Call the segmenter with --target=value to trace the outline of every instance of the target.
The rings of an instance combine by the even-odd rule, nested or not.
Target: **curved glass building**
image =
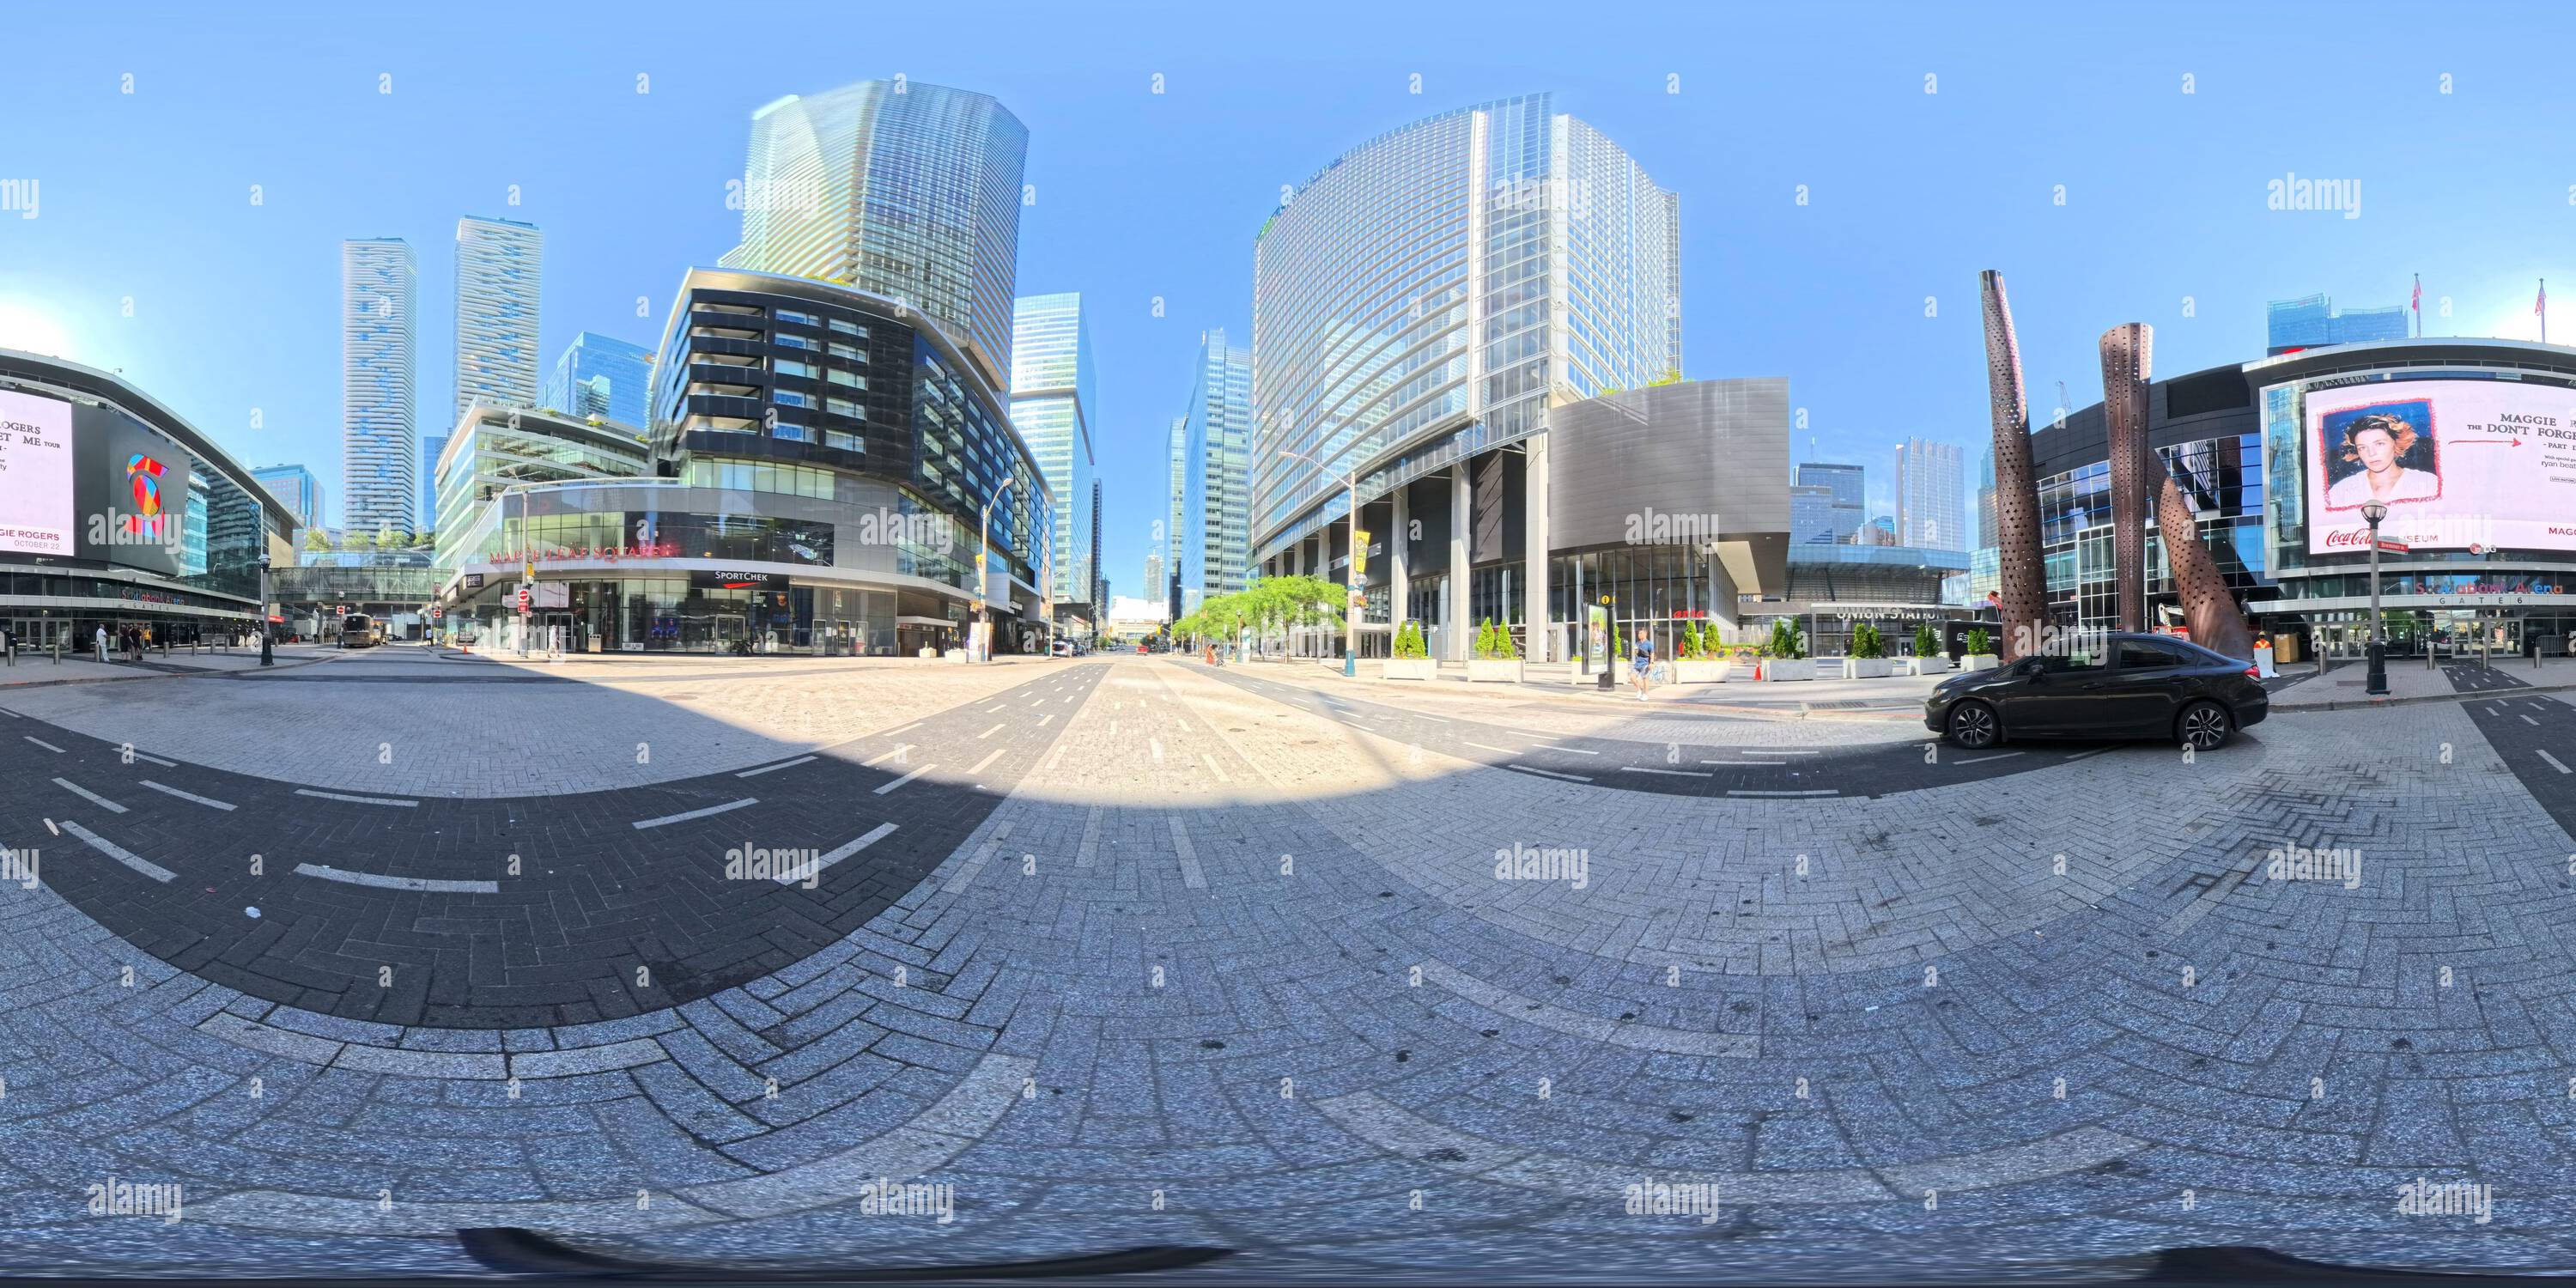
[[[1009,388],[1018,222],[1028,133],[1018,118],[989,95],[899,79],[866,81],[813,95],[779,98],[754,114],[745,175],[728,198],[743,213],[741,244],[719,261],[723,267],[839,282],[908,304],[965,335]]]
[[[1452,110],[1365,141],[1316,172],[1265,224],[1256,243],[1249,504],[1251,559],[1258,570],[1332,573],[1347,560],[1345,476],[1356,473],[1360,503],[1409,528],[1387,501],[1409,485],[1447,473],[1456,487],[1460,525],[1480,532],[1445,572],[1414,578],[1413,591],[1432,595],[1427,613],[1375,607],[1370,616],[1382,631],[1388,611],[1441,625],[1467,611],[1463,591],[1441,591],[1437,579],[1502,562],[1505,473],[1480,457],[1546,435],[1553,407],[1678,376],[1681,365],[1678,200],[1610,139],[1537,94]],[[1495,598],[1514,602],[1509,619],[1546,602],[1545,576]],[[1515,465],[1510,474],[1544,505],[1545,479]],[[1451,631],[1448,648],[1464,648],[1465,632]]]

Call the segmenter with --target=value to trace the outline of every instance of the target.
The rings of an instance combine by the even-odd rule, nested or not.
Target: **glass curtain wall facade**
[[[2041,479],[2036,488],[2042,523],[2042,545],[2051,614],[2060,624],[2092,629],[2116,629],[2118,620],[2108,462],[2095,462]],[[2242,598],[2265,582],[2264,517],[2265,488],[2260,435],[2243,433],[2153,449],[2201,517],[2199,531],[2230,586]],[[2163,558],[2161,536],[2150,526],[2147,539],[2147,590],[2150,609],[2175,603],[2171,572]]]
[[[903,302],[970,339],[1003,388],[1010,387],[1017,239],[1028,131],[1016,117],[989,95],[918,82],[871,80],[811,95],[783,97],[754,113],[745,174],[730,199],[742,212],[741,243],[719,262],[725,267],[831,281]]]
[[[454,569],[465,552],[468,526],[509,487],[583,479],[635,477],[651,473],[648,445],[643,437],[618,429],[524,409],[471,405],[451,438],[453,446],[437,460],[436,568]]]
[[[1204,332],[1188,409],[1179,426],[1183,483],[1178,531],[1182,533],[1180,572],[1184,613],[1193,612],[1208,597],[1243,591],[1249,579],[1249,456],[1251,448],[1251,351],[1228,345],[1222,329]]]
[[[1013,334],[1011,418],[1058,501],[1051,535],[1054,594],[1059,601],[1088,603],[1091,598],[1097,483],[1090,421],[1097,414],[1093,354],[1078,292],[1022,297],[1017,303]]]
[[[1262,560],[1342,514],[1345,472],[1448,433],[1467,451],[1541,431],[1552,392],[1581,399],[1608,387],[1639,388],[1680,369],[1678,201],[1606,137],[1537,94],[1456,110],[1393,130],[1352,149],[1310,178],[1264,225],[1255,247],[1251,556]],[[1363,474],[1363,503],[1448,459],[1438,450],[1415,450],[1408,466]]]
[[[459,220],[456,231],[455,364],[450,424],[475,402],[506,406],[536,406],[539,393],[539,347],[544,235],[535,226],[517,221],[469,217]]]
[[[349,531],[406,533],[415,529],[418,440],[415,409],[417,264],[412,250],[401,238],[344,241],[342,257],[344,524]]]
[[[539,396],[538,405],[578,419],[595,416],[640,430],[648,426],[653,352],[642,346],[587,331],[578,334],[559,356]]]
[[[310,469],[300,465],[279,465],[253,469],[252,477],[285,503],[299,528],[312,528],[324,524],[323,488]]]

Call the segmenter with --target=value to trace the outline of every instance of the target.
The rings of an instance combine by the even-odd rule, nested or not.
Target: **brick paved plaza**
[[[0,1194],[17,1265],[92,1270],[476,1269],[457,1230],[516,1226],[606,1254],[688,1264],[774,1259],[847,1267],[1018,1261],[1172,1245],[1233,1250],[1210,1270],[1251,1276],[1429,1269],[1507,1275],[2057,1266],[2227,1243],[2360,1263],[2563,1268],[2576,1195],[2576,707],[2505,668],[2446,672],[2454,695],[2377,709],[2282,709],[2223,749],[2188,758],[2167,745],[2015,744],[1979,755],[1927,744],[1918,719],[1807,716],[1346,680],[1325,668],[1123,657],[993,664],[730,657],[506,662],[405,647],[255,670],[76,676],[0,689],[0,846],[35,856],[0,887]],[[92,1215],[91,1186],[178,1186],[181,1214]],[[2406,1214],[2399,1202],[2414,1183],[2489,1186],[2476,1212]]]

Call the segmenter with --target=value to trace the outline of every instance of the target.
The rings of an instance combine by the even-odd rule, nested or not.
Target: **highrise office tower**
[[[438,460],[451,436],[451,432],[424,436],[419,466],[420,500],[416,515],[416,526],[421,529],[435,530],[438,508],[435,472]]]
[[[991,367],[996,387],[1009,389],[1018,223],[1028,134],[1019,119],[988,95],[916,82],[871,80],[812,95],[781,98],[754,112],[745,175],[730,200],[742,210],[741,244],[721,260],[725,267],[830,280],[903,301],[964,337]]]
[[[2403,305],[2337,311],[2325,293],[2290,300],[2270,301],[2267,306],[2267,354],[2272,356],[2303,349],[2339,344],[2408,338],[2408,309]]]
[[[539,404],[580,420],[595,416],[641,431],[648,428],[653,353],[647,348],[585,330],[575,336],[560,354],[539,396]]]
[[[1089,420],[1096,414],[1093,352],[1078,292],[1021,297],[1016,303],[1012,333],[1010,417],[1058,501],[1053,508],[1052,565],[1055,598],[1061,602],[1088,602],[1094,571],[1092,544],[1095,458]]]
[[[1163,553],[1158,549],[1149,552],[1145,557],[1142,575],[1144,588],[1147,592],[1144,598],[1155,600],[1160,598],[1159,590],[1167,584]]]
[[[1149,590],[1149,597],[1167,599],[1167,616],[1175,621],[1180,615],[1178,590],[1185,543],[1183,528],[1187,498],[1188,416],[1174,418],[1167,439],[1168,471],[1168,492],[1161,544],[1164,551],[1163,580]]]
[[[1195,611],[1204,598],[1243,591],[1248,581],[1249,552],[1247,483],[1251,434],[1252,355],[1248,350],[1228,345],[1222,329],[1204,332],[1189,407],[1182,420],[1184,505],[1179,527],[1183,535],[1180,566],[1184,613]]]
[[[252,469],[251,476],[287,506],[289,512],[294,515],[297,529],[309,529],[322,526],[325,518],[322,486],[311,470],[299,464],[283,464]]]
[[[452,427],[472,403],[534,407],[539,397],[539,343],[543,234],[535,226],[517,221],[468,217],[458,221],[456,234],[455,369],[452,408],[446,423]]]
[[[415,418],[417,265],[411,248],[401,238],[350,240],[343,243],[343,524],[350,532],[410,531],[415,525],[417,435]]]
[[[1847,544],[1855,542],[1864,523],[1865,505],[1865,471],[1860,465],[1802,462],[1796,468],[1795,484],[1804,487],[1822,487],[1828,490],[1824,509],[1826,520],[1824,536],[1810,536],[1803,526],[1793,533],[1792,540],[1800,542],[1821,541]]]
[[[1103,490],[1101,480],[1096,474],[1092,481],[1089,545],[1087,565],[1093,572],[1096,592],[1088,599],[1094,610],[1092,616],[1095,624],[1100,621],[1108,606],[1106,588],[1108,580],[1102,560]]]
[[[1260,559],[1342,520],[1346,472],[1360,471],[1364,506],[1406,477],[1371,469],[1400,452],[1437,462],[1543,432],[1551,398],[1585,398],[1607,387],[1637,389],[1681,369],[1678,202],[1620,147],[1540,94],[1457,109],[1397,128],[1359,145],[1319,170],[1275,212],[1256,239],[1251,544]]]
[[[1997,545],[1996,480],[1995,457],[1992,449],[1989,445],[1981,453],[1979,486],[1977,492],[1977,549],[1983,550]]]
[[[1898,545],[1937,550],[1967,550],[1969,534],[1964,517],[1963,454],[1957,445],[1911,438],[1897,449],[1898,498],[1895,531]]]

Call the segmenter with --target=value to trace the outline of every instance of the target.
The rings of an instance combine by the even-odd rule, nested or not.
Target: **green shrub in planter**
[[[1978,656],[1992,653],[1990,636],[1983,628],[1969,630],[1964,639],[1964,652],[1970,656]]]
[[[1937,635],[1928,623],[1918,626],[1913,639],[1913,651],[1916,656],[1929,657],[1941,651],[1940,643]]]
[[[1851,639],[1850,656],[1857,659],[1879,660],[1884,657],[1884,644],[1878,630],[1873,624],[1861,623],[1854,628]]]
[[[1791,660],[1802,659],[1807,656],[1807,643],[1803,633],[1797,626],[1785,619],[1775,621],[1767,648],[1768,656]]]
[[[1393,647],[1394,656],[1399,659],[1410,660],[1419,660],[1427,657],[1427,647],[1418,621],[1407,621],[1398,632]]]

